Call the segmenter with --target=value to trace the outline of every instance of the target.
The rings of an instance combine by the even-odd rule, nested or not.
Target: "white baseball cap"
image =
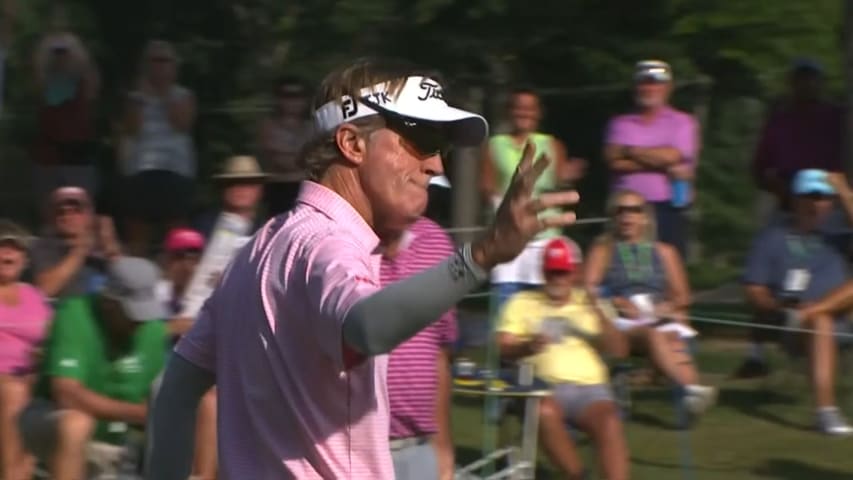
[[[407,78],[396,97],[390,89],[389,81],[361,89],[359,98],[345,96],[338,100],[328,102],[317,109],[314,115],[315,124],[319,132],[329,132],[344,123],[371,115],[382,114],[393,114],[414,121],[419,120],[446,126],[451,144],[459,146],[477,146],[488,136],[488,123],[483,117],[477,114],[449,106],[444,99],[443,88],[438,82],[430,78],[421,76],[413,76]]]

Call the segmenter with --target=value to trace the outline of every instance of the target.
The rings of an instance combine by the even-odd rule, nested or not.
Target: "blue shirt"
[[[849,277],[845,259],[832,244],[825,235],[815,234],[804,235],[795,233],[788,225],[771,225],[757,235],[747,259],[742,283],[767,286],[775,298],[786,297],[800,302],[817,300],[844,283]],[[808,281],[802,287],[792,287],[785,282],[796,270],[808,271]]]

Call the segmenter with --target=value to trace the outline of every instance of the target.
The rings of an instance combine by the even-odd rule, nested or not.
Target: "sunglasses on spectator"
[[[615,215],[634,213],[638,214],[640,213],[644,213],[645,209],[644,205],[620,205],[615,207],[614,211]]]
[[[834,198],[834,195],[829,194],[822,192],[808,192],[801,195],[799,195],[803,197],[812,200],[826,200]]]
[[[202,252],[200,249],[183,249],[170,252],[171,257],[175,260],[185,260],[196,259],[201,256]]]
[[[85,210],[83,206],[78,203],[74,202],[66,202],[61,204],[57,205],[56,210],[56,215],[60,216],[72,214],[82,214]]]

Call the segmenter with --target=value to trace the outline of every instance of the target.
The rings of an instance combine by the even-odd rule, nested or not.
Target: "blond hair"
[[[314,100],[313,111],[331,101],[340,102],[344,96],[359,97],[361,89],[384,83],[392,96],[396,98],[408,77],[415,76],[429,77],[441,83],[441,77],[436,72],[426,70],[406,61],[391,59],[361,58],[332,71],[321,83]],[[299,167],[305,170],[309,180],[320,180],[330,166],[342,159],[333,131],[316,131],[313,139],[307,142],[301,151],[297,160]],[[363,134],[367,134],[385,125],[378,116],[370,116],[347,122],[360,127]]]
[[[623,198],[631,196],[638,198],[642,201],[643,213],[646,219],[646,223],[642,238],[645,242],[655,243],[657,240],[657,230],[654,212],[651,205],[646,201],[644,197],[635,191],[627,189],[621,189],[612,193],[608,198],[606,210],[609,219],[605,226],[605,232],[596,239],[594,243],[603,244],[610,248],[616,243],[616,238],[614,217],[619,203]]]
[[[35,54],[34,65],[36,75],[36,79],[39,85],[44,85],[53,68],[52,54],[55,47],[60,46],[66,49],[70,58],[69,65],[71,71],[76,74],[82,75],[88,72],[92,67],[91,59],[87,50],[79,38],[71,32],[59,32],[44,36],[38,46]]]

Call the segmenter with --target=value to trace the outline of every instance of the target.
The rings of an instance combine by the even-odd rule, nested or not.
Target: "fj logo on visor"
[[[350,95],[343,98],[342,97],[341,108],[342,113],[344,121],[356,115],[358,109],[357,104]]]
[[[429,79],[425,78],[419,84],[420,89],[423,91],[422,95],[417,97],[419,100],[424,101],[431,98],[435,98],[440,100],[444,100],[443,95],[442,87],[438,84]]]

